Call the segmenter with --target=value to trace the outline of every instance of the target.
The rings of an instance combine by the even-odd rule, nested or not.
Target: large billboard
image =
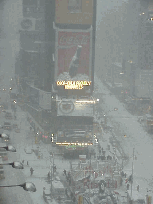
[[[86,30],[87,31],[81,30],[66,30],[56,29],[55,55],[55,81],[58,87],[59,86],[64,86],[65,89],[81,89],[85,86],[90,86],[92,82],[91,75],[92,77],[92,29]]]
[[[88,103],[85,101],[78,101],[74,100],[70,99],[72,100],[65,100],[67,99],[60,101],[57,102],[57,116],[84,116],[93,117],[94,111],[94,104],[92,103]]]
[[[73,24],[92,25],[93,17],[93,4],[97,5],[96,4],[95,0],[74,0],[56,0],[55,9],[55,23],[58,24]]]

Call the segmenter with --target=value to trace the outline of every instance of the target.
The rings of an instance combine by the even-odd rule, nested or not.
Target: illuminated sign
[[[66,149],[71,149],[75,150],[76,149],[76,145],[68,145],[67,147],[66,145]]]
[[[64,86],[65,89],[83,89],[83,86],[90,86],[91,85],[91,81],[57,81],[57,86]]]
[[[89,82],[89,86],[92,75],[92,29],[90,29],[86,31],[82,30],[78,31],[79,30],[74,30],[73,32],[70,30],[65,31],[58,29],[56,30],[55,51],[55,79],[56,83],[62,82],[67,83],[68,81],[72,81],[73,82],[73,86],[70,84],[65,84],[65,89],[82,89],[83,85],[80,85],[80,88],[76,83],[76,81]],[[64,85],[62,84],[56,84],[59,85]]]

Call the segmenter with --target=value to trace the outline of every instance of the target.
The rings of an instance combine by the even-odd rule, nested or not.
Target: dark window
[[[82,11],[82,0],[69,0],[68,3],[68,10],[72,13],[78,13]]]
[[[143,68],[144,69],[149,69],[153,70],[153,57],[152,59],[153,53],[153,46],[145,46],[145,50],[144,55],[145,64]]]
[[[23,0],[23,5],[28,5],[29,6],[36,5],[40,2],[37,0]]]

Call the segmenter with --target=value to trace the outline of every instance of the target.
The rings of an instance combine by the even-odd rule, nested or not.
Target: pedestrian
[[[125,172],[124,175],[125,179],[127,175],[126,174]]]
[[[121,176],[120,184],[122,187],[123,180]]]
[[[67,174],[66,177],[67,183],[69,179],[68,175]]]
[[[137,191],[139,192],[139,184],[137,187]]]
[[[56,165],[54,165],[53,170],[55,173],[56,171]]]
[[[24,164],[24,160],[22,160],[22,164]]]
[[[121,175],[123,178],[124,176],[124,172],[122,170]]]
[[[57,198],[59,202],[61,201],[61,197],[59,195],[58,198]]]
[[[65,177],[66,175],[66,170],[64,168],[64,172],[63,170]]]
[[[73,193],[71,191],[70,197],[71,195],[71,201],[73,198]]]
[[[50,181],[50,172],[48,172],[48,181]]]
[[[32,167],[30,168],[31,176],[33,175],[33,171],[34,171]]]
[[[65,192],[66,195],[68,199],[69,197],[68,192],[66,187]]]
[[[71,177],[68,177],[68,180],[70,186],[71,184]]]
[[[129,190],[129,182],[127,185],[127,190]]]
[[[27,167],[29,164],[27,160],[27,162]]]

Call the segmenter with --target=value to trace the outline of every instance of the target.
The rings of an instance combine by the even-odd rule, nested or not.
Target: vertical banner
[[[92,31],[91,27],[88,31],[76,30],[66,30],[56,29],[55,58],[55,79],[56,83],[61,80],[63,84],[57,84],[58,85],[66,85],[68,84],[64,84],[68,81],[91,81],[92,71],[91,67],[92,61]],[[90,86],[91,83],[86,84]],[[75,84],[70,84],[73,85]]]
[[[84,196],[80,195],[78,200],[78,204],[84,204],[83,197]]]
[[[147,204],[151,204],[152,197],[150,196],[148,196],[147,200]]]

